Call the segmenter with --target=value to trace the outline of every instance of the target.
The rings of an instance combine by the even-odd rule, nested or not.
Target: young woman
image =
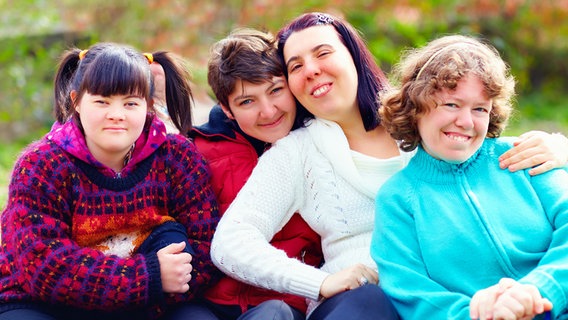
[[[494,48],[470,37],[455,35],[436,39],[424,47],[410,52],[399,64],[400,87],[385,96],[381,114],[383,123],[405,151],[418,150],[408,166],[386,183],[378,193],[376,224],[372,245],[372,255],[382,273],[381,283],[404,319],[531,319],[552,309],[552,318],[565,318],[568,305],[568,172],[560,168],[534,177],[524,170],[513,173],[500,169],[497,157],[512,146],[510,139],[497,138],[505,126],[511,111],[511,99],[514,93],[514,81],[508,69]]]
[[[369,253],[374,217],[374,198],[381,184],[406,165],[412,155],[400,151],[397,144],[379,124],[377,94],[387,86],[385,78],[357,33],[347,22],[326,14],[308,13],[297,18],[279,32],[279,55],[283,60],[290,90],[299,101],[315,117],[306,120],[306,127],[292,131],[289,135],[279,140],[261,157],[250,178],[222,218],[214,237],[212,248],[212,257],[216,265],[226,273],[243,281],[269,289],[299,295],[310,299],[309,319],[393,319],[398,316],[379,286],[373,285],[379,281],[376,266]],[[319,268],[306,265],[271,246],[268,242],[289,220],[297,212],[321,237],[325,263]]]
[[[129,47],[108,43],[99,43],[86,50],[73,49],[64,54],[55,79],[55,112],[58,121],[44,138],[27,147],[17,161],[10,182],[8,203],[1,216],[2,240],[0,255],[0,319],[93,319],[158,318],[167,306],[189,300],[198,294],[211,279],[215,269],[209,258],[210,241],[218,219],[217,205],[204,160],[190,141],[179,135],[167,135],[164,124],[156,118],[152,110],[153,85],[149,64],[155,60],[166,69],[169,112],[178,128],[187,130],[191,124],[190,113],[191,93],[185,72],[173,56],[163,52],[145,56]]]

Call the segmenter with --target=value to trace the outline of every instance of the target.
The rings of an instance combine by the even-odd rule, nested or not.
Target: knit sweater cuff
[[[290,284],[290,289],[291,293],[297,295],[311,299],[317,301],[320,295],[320,289],[323,282],[330,274],[326,272],[319,269],[311,268],[304,268],[301,273],[297,273],[295,277],[292,278],[294,279]]]
[[[165,294],[164,296],[161,280],[160,264],[157,256],[156,252],[151,252],[145,255],[147,268],[149,275],[149,293],[148,300],[154,302],[161,302],[165,300]]]
[[[538,288],[540,292],[543,297],[548,299],[552,302],[553,306],[552,314],[553,312],[553,319],[560,314],[558,313],[563,311],[566,307],[568,302],[561,285],[548,273],[536,270],[530,273],[518,281],[525,284],[530,284],[534,285]]]

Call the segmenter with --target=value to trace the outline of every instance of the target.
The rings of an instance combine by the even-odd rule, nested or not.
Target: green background
[[[60,54],[67,48],[73,46],[84,48],[97,41],[110,41],[130,44],[142,51],[169,50],[181,55],[189,62],[197,103],[212,104],[211,95],[206,83],[205,70],[210,45],[227,35],[235,27],[248,26],[276,33],[281,25],[305,11],[323,11],[342,16],[361,31],[381,68],[388,74],[404,48],[419,46],[435,37],[452,33],[472,34],[488,39],[501,53],[510,66],[517,80],[517,110],[504,135],[516,135],[529,130],[568,133],[568,0],[439,0],[425,1],[397,0],[371,1],[365,0],[293,1],[271,0],[242,1],[180,0],[133,1],[128,0],[100,1],[87,0],[17,1],[0,0],[0,209],[7,200],[7,187],[12,166],[22,147],[46,133],[52,122],[52,83]]]

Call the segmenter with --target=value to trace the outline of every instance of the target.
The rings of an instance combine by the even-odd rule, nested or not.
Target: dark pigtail
[[[165,85],[166,95],[166,101],[168,112],[174,124],[182,135],[187,135],[192,127],[192,121],[191,110],[194,103],[190,83],[190,74],[181,58],[169,52],[160,51],[153,53],[153,59],[163,67],[166,81]]]
[[[69,94],[69,87],[75,73],[78,68],[80,60],[79,57],[80,49],[74,48],[65,52],[61,58],[57,72],[54,81],[54,107],[53,111],[56,121],[63,123],[67,121],[72,113],[73,104]]]

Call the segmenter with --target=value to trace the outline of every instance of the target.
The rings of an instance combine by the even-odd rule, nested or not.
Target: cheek
[[[255,123],[257,118],[257,112],[252,108],[248,110],[234,110],[233,113],[234,120],[238,123],[239,127],[245,131],[249,130]]]
[[[477,119],[474,124],[477,129],[478,133],[484,137],[487,135],[489,123],[489,117],[482,119]]]
[[[296,104],[295,102],[294,97],[291,92],[292,91],[288,91],[287,94],[283,95],[279,98],[277,102],[281,110],[282,110],[286,112],[293,113],[295,114],[296,108]]]
[[[301,92],[301,84],[300,77],[297,75],[289,75],[288,82],[288,86],[291,93],[293,95],[297,97]]]

